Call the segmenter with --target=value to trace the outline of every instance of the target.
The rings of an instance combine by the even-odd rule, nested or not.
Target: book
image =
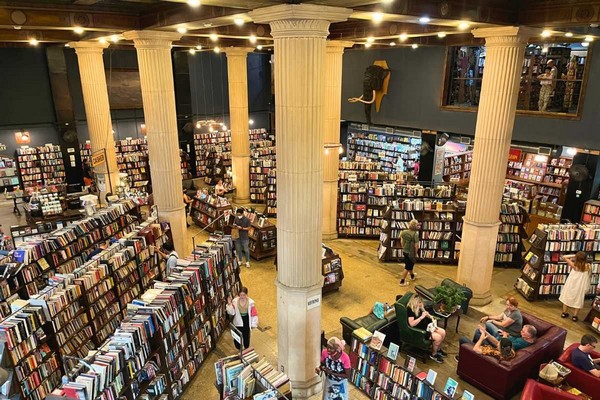
[[[395,361],[398,355],[399,350],[399,346],[398,345],[394,343],[390,343],[388,350],[387,357],[390,359]]]
[[[376,350],[380,350],[382,348],[386,335],[381,332],[376,330],[373,334],[369,346],[374,349]]]
[[[353,331],[353,334],[360,339],[362,340],[360,341],[365,341],[372,337],[373,335],[373,333],[372,333],[365,328],[363,327],[361,327]]]
[[[410,372],[412,372],[413,371],[416,364],[416,359],[413,357],[409,355],[408,354],[405,360],[405,368]]]
[[[474,400],[474,395],[468,391],[466,390],[464,390],[462,395],[461,400]]]
[[[444,389],[444,394],[445,394],[451,398],[453,398],[455,394],[457,389],[458,383],[457,381],[450,377],[449,377],[446,382]]]
[[[428,373],[427,371],[426,381],[428,382],[432,385],[434,385],[437,376],[437,372],[435,370],[429,369]]]

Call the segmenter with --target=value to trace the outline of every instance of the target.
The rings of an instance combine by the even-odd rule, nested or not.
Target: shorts
[[[415,263],[415,257],[410,255],[409,253],[403,252],[404,257],[405,269],[409,271],[412,271],[414,267]]]

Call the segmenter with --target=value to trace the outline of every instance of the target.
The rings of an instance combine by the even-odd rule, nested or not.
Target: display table
[[[20,217],[21,213],[18,207],[18,200],[20,199],[22,203],[26,204],[28,200],[31,197],[28,195],[12,195],[9,193],[7,193],[6,198],[8,199],[12,199],[14,205],[13,209],[13,213],[17,214]]]

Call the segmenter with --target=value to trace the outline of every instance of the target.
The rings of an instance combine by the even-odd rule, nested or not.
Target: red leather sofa
[[[566,337],[566,330],[529,314],[522,312],[524,324],[530,324],[537,328],[538,336],[536,342],[527,348],[517,351],[515,359],[507,361],[501,361],[496,358],[479,354],[473,350],[473,344],[464,344],[460,346],[457,373],[464,380],[496,399],[509,399],[520,391],[523,387],[527,378],[536,377],[541,364],[557,358],[562,352]]]
[[[558,360],[559,363],[569,368],[571,372],[566,378],[566,382],[573,387],[577,388],[584,393],[590,396],[595,400],[600,400],[600,378],[595,377],[588,372],[577,368],[571,364],[571,353],[575,348],[579,346],[579,343],[574,343],[567,348],[560,356]],[[596,352],[592,352],[592,358],[600,358],[600,353]]]
[[[528,379],[526,383],[520,398],[522,400],[563,400],[561,399],[570,400],[580,400],[580,397],[564,391],[560,389],[540,383],[532,379]]]

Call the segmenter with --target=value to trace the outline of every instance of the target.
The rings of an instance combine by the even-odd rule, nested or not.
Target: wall
[[[350,50],[345,52],[343,62],[342,100],[362,94],[362,79],[365,68],[376,60],[386,60],[391,71],[391,77],[388,93],[383,99],[380,112],[376,113],[373,108],[372,119],[374,124],[426,129],[474,135],[477,113],[471,112],[444,111],[439,108],[446,48],[441,47],[421,47],[415,50],[408,48],[400,48],[365,50]],[[583,112],[581,120],[569,120],[523,116],[517,116],[512,138],[517,141],[562,145],[594,149],[600,149],[597,128],[600,124],[600,43],[594,42]],[[363,104],[353,104],[344,100],[342,104],[342,119],[350,121],[365,122]]]

